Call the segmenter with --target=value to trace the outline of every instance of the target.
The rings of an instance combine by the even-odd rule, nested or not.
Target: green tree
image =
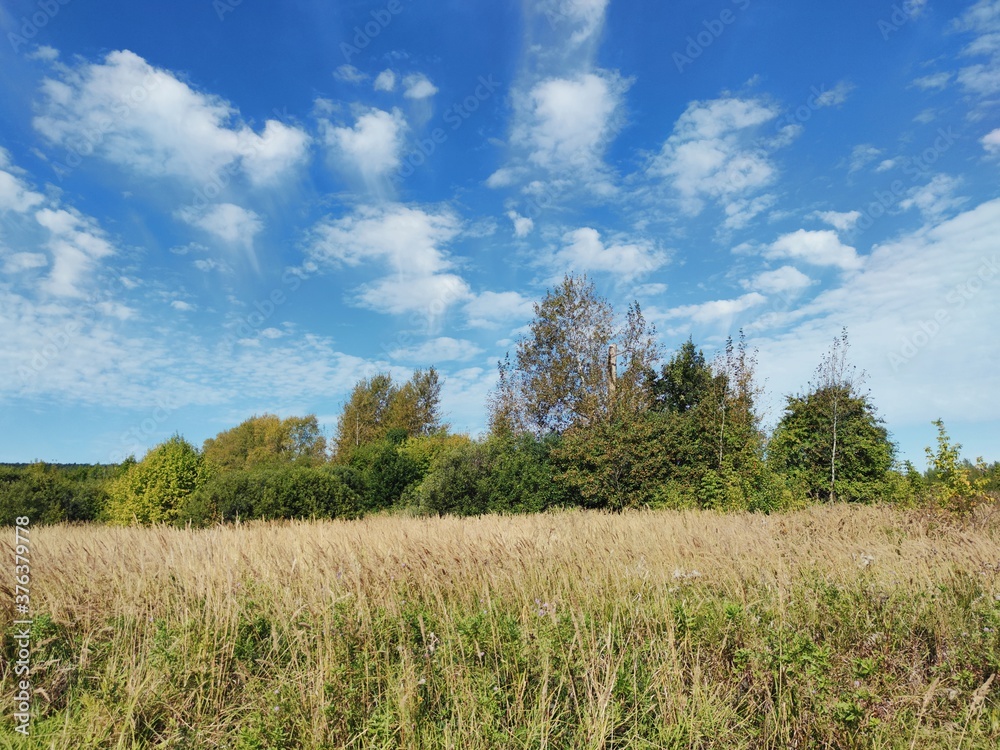
[[[650,386],[654,409],[683,414],[699,405],[708,394],[712,385],[713,373],[702,351],[696,348],[690,337],[661,369],[659,377],[650,372],[651,381]]]
[[[877,415],[868,395],[858,390],[865,377],[847,362],[848,341],[845,330],[835,341],[817,369],[815,381],[805,395],[788,396],[785,411],[767,447],[769,465],[777,472],[787,477],[802,491],[817,500],[869,501],[884,493],[894,461],[895,450],[883,422]]]
[[[933,422],[937,429],[937,450],[927,447],[925,451],[928,461],[928,478],[933,497],[942,507],[962,513],[971,512],[979,502],[985,498],[988,482],[989,467],[985,463],[982,458],[978,458],[974,466],[971,462],[961,460],[961,445],[952,443],[942,420],[938,419]]]
[[[203,447],[203,454],[208,464],[216,471],[229,471],[249,469],[260,466],[271,466],[284,464],[321,465],[326,459],[326,443],[315,415],[282,419],[272,414],[251,417],[235,427],[206,440]]]
[[[171,522],[176,519],[180,505],[209,478],[209,471],[203,458],[196,448],[176,434],[167,441],[151,449],[140,462],[131,465],[109,484],[106,514],[109,521],[119,525],[139,524],[144,525]]]
[[[443,428],[440,416],[440,400],[441,382],[436,370],[432,368],[426,371],[416,370],[410,380],[400,386],[396,385],[389,374],[383,373],[359,381],[355,386],[338,420],[335,442],[335,456],[338,463],[349,463],[355,451],[362,446],[382,440],[393,430],[402,430],[406,436],[428,435]]]

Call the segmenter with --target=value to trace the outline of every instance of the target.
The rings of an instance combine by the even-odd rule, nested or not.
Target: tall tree
[[[491,401],[491,424],[506,429],[526,428],[538,435],[563,432],[573,426],[587,426],[647,408],[650,401],[646,375],[658,355],[652,329],[647,325],[637,304],[630,307],[623,325],[616,330],[612,306],[597,294],[594,284],[584,276],[567,275],[559,285],[534,306],[535,315],[528,335],[518,342],[515,363],[507,359],[500,365],[498,386]],[[622,369],[610,367],[609,352],[612,343],[623,358]]]
[[[713,376],[711,368],[707,363],[703,352],[695,347],[693,341],[690,337],[662,368],[658,377],[650,371],[651,382],[650,387],[654,403],[654,409],[678,413],[684,413],[697,406],[709,393]]]
[[[872,500],[883,491],[887,473],[892,466],[895,450],[882,421],[877,415],[867,393],[860,392],[865,376],[847,361],[849,345],[846,329],[834,341],[829,352],[823,358],[805,395],[788,396],[784,415],[775,429],[767,448],[769,462],[775,470],[798,482],[808,494],[818,499],[859,501]]]
[[[407,436],[426,435],[442,428],[440,413],[440,398],[441,384],[437,371],[431,367],[428,371],[416,370],[409,381],[400,386],[396,385],[389,374],[383,373],[359,381],[355,386],[338,421],[335,443],[335,452],[338,462],[347,463],[358,448],[384,439],[392,431],[400,431]]]

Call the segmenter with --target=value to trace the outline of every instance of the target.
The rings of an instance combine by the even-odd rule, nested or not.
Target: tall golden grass
[[[12,641],[5,639],[0,684],[0,733],[12,747],[586,748],[996,747],[1000,734],[1000,708],[993,676],[1000,662],[1000,523],[985,514],[964,523],[898,509],[836,505],[777,516],[700,512],[566,513],[473,519],[376,517],[350,522],[262,523],[197,530],[50,526],[32,531],[35,718],[27,741],[13,733]],[[13,562],[0,576],[0,625],[11,631]]]

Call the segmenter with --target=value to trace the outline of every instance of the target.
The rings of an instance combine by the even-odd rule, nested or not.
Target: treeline
[[[435,369],[418,370],[403,384],[382,373],[360,381],[352,391],[329,442],[314,417],[255,416],[196,447],[178,435],[150,450],[139,462],[132,457],[119,466],[59,467],[41,464],[0,468],[0,525],[26,514],[36,523],[100,521],[116,524],[208,524],[249,519],[355,518],[368,513],[463,514],[536,512],[566,506],[619,510],[631,507],[704,508],[771,512],[815,502],[926,502],[965,513],[1000,490],[1000,464],[964,461],[939,420],[937,446],[927,449],[927,470],[896,461],[895,448],[857,369],[850,364],[847,331],[835,338],[804,392],[787,396],[785,412],[771,435],[765,434],[757,408],[762,391],[756,379],[756,356],[740,333],[711,363],[690,339],[664,362],[654,332],[634,302],[621,322],[585,277],[568,276],[537,305],[529,331],[499,366],[498,381],[489,403],[490,430],[482,440],[452,433],[440,417],[440,379]]]

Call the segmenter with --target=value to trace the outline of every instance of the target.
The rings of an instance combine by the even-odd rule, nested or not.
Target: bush
[[[431,514],[478,515],[487,512],[489,497],[483,490],[484,481],[489,471],[487,450],[483,444],[471,443],[465,446],[456,446],[441,453],[433,461],[429,473],[416,488],[414,494],[418,512]]]
[[[561,506],[580,504],[580,497],[567,484],[559,479],[551,457],[552,451],[560,442],[560,438],[553,436],[540,441],[528,433],[520,437],[506,436],[495,436],[486,441],[487,471],[481,480],[480,491],[485,495],[488,511],[499,513],[534,513]]]
[[[367,512],[378,511],[398,505],[403,494],[408,487],[421,479],[421,472],[417,462],[400,450],[399,443],[386,439],[358,447],[352,455],[349,465],[359,473],[364,485],[362,509]]]
[[[178,522],[201,526],[214,522],[230,522],[238,520],[265,519],[354,518],[361,514],[361,497],[338,473],[321,468],[285,466],[230,472],[215,477],[185,501],[178,516]]]
[[[37,463],[24,467],[0,467],[0,525],[12,525],[18,516],[28,516],[33,524],[51,524],[65,522],[92,521],[100,515],[107,496],[101,478],[108,473],[109,467],[59,467],[42,463]]]
[[[108,490],[109,497],[106,512],[107,520],[118,525],[140,524],[145,525],[175,521],[178,515],[180,505],[209,478],[201,455],[192,445],[178,435],[151,449],[141,462],[131,464],[110,483]]]

